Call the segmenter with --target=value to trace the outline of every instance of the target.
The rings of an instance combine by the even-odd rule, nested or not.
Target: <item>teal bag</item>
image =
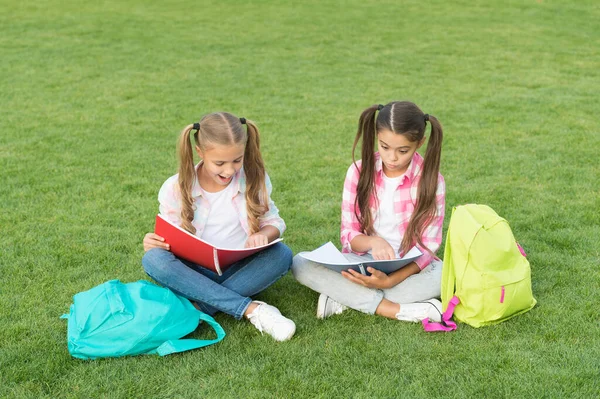
[[[221,341],[225,336],[224,330],[212,317],[196,309],[188,299],[178,296],[167,288],[163,288],[144,280],[126,284],[122,283],[118,280],[112,280],[86,291],[76,294],[70,307],[70,313],[60,317],[68,319],[67,339],[69,352],[74,358],[89,359],[145,354],[157,354],[161,356],[207,346]],[[216,332],[217,338],[212,340],[178,339],[195,331],[201,321],[208,323]]]

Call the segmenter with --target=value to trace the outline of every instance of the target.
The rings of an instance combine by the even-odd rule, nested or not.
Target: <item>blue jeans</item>
[[[278,243],[251,256],[236,262],[220,276],[213,272],[200,266],[176,257],[172,252],[158,248],[154,248],[146,252],[142,260],[145,272],[153,279],[162,285],[169,288],[174,292],[197,303],[202,311],[212,316],[219,311],[229,314],[237,319],[241,319],[246,309],[252,301],[250,297],[262,291],[286,274],[292,265],[292,252],[284,243]]]

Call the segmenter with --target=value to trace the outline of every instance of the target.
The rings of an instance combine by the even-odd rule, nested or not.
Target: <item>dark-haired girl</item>
[[[415,322],[428,318],[439,322],[441,318],[441,304],[439,300],[442,262],[434,255],[441,243],[445,201],[445,183],[439,171],[442,140],[442,126],[435,117],[424,113],[413,102],[401,101],[368,107],[360,116],[358,129],[353,147],[353,157],[358,144],[362,139],[362,159],[353,163],[348,170],[344,184],[342,204],[341,237],[343,251],[349,260],[390,259],[401,257],[415,245],[423,254],[416,261],[388,275],[372,268],[367,268],[371,275],[366,276],[352,270],[338,273],[297,255],[293,262],[292,271],[299,282],[320,293],[317,310],[317,318],[325,318],[349,308],[394,319]],[[431,131],[424,159],[417,151],[425,142],[427,124]]]
[[[260,246],[279,238],[286,226],[270,196],[272,187],[265,169],[259,146],[259,131],[253,122],[225,112],[207,114],[197,123],[188,125],[181,133],[178,147],[179,173],[167,179],[160,190],[158,197],[161,215],[187,231],[218,247],[239,248]],[[260,301],[250,299],[287,273],[291,265],[292,251],[282,243],[277,243],[234,264],[220,276],[209,270],[176,257],[162,237],[149,232],[143,239],[145,254],[141,262],[147,274],[162,285],[195,302],[199,309],[211,315],[220,311],[239,319],[245,317],[261,332],[266,332],[278,341],[284,341],[292,337],[295,331],[295,322],[282,316],[277,308]],[[193,155],[196,151],[201,161],[195,165]],[[190,144],[192,131],[194,147]]]

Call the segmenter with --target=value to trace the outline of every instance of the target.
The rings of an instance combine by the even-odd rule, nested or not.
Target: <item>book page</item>
[[[334,245],[331,241],[313,251],[308,253],[302,253],[301,256],[307,259],[317,263],[330,264],[348,264],[350,263],[343,255]]]
[[[283,240],[282,238],[277,238],[279,239],[274,240],[267,244],[260,246],[253,247],[249,248],[231,248],[215,247],[217,250],[222,251],[246,251],[256,249],[260,249],[268,247]]]
[[[366,259],[363,261],[348,261],[341,252],[334,246],[332,242],[328,242],[315,250],[307,253],[300,253],[301,256],[316,263],[327,265],[356,265],[368,263],[370,265],[382,263],[406,264],[410,262],[398,262],[401,261],[411,261],[419,257],[422,253],[418,248],[414,247],[403,257],[389,260],[382,260]]]

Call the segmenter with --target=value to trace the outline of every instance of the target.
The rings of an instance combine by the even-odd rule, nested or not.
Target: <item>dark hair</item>
[[[265,214],[268,209],[268,196],[265,181],[265,167],[260,151],[259,134],[258,129],[252,121],[237,117],[229,113],[221,112],[204,115],[200,122],[186,126],[181,133],[178,146],[179,170],[179,183],[182,205],[181,215],[183,228],[194,235],[196,231],[191,222],[194,216],[193,200],[191,192],[196,173],[193,158],[193,151],[190,138],[190,132],[196,130],[193,136],[195,144],[204,151],[213,144],[230,145],[244,144],[245,148],[243,165],[246,178],[246,203],[250,233],[256,233],[259,229],[259,217]],[[242,120],[246,125],[245,129],[242,124]]]
[[[431,125],[431,133],[427,147],[417,193],[417,203],[401,243],[401,250],[406,253],[413,245],[418,244],[429,251],[422,241],[421,237],[425,229],[435,215],[436,211],[436,199],[443,133],[441,125],[435,116],[424,114],[415,103],[405,101],[398,101],[382,106],[376,104],[363,111],[360,117],[358,129],[353,146],[352,155],[356,166],[355,150],[362,137],[362,165],[360,172],[354,209],[362,231],[368,235],[374,235],[373,220],[370,210],[370,199],[375,193],[375,147],[377,132],[385,129],[395,133],[405,135],[410,142],[420,142],[424,137],[427,119]]]

